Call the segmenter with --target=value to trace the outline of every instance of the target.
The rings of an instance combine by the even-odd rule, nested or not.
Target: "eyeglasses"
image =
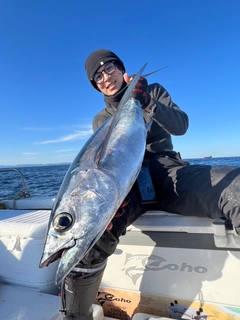
[[[104,79],[103,72],[109,75],[113,74],[116,70],[116,67],[113,62],[109,62],[111,63],[107,63],[104,69],[100,72],[95,73],[92,78],[96,84],[98,84],[102,83]]]

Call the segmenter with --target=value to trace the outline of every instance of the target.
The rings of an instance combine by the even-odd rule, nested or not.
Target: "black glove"
[[[139,100],[143,109],[145,109],[149,104],[151,100],[151,98],[149,92],[148,82],[147,82],[146,78],[140,77],[135,87],[132,91],[132,92],[131,96],[135,99]],[[130,77],[133,78],[133,77],[134,76]]]

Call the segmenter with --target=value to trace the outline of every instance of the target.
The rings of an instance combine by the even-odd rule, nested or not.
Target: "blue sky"
[[[214,157],[240,156],[240,20],[240,0],[141,0],[102,1],[22,0],[1,0],[0,5],[0,106],[1,110],[0,139],[0,165],[37,164],[71,162],[92,133],[91,124],[93,116],[104,107],[102,94],[92,88],[86,77],[84,66],[87,56],[94,50],[103,48],[112,50],[122,59],[129,74],[135,73],[147,62],[146,73],[168,65],[168,68],[149,77],[148,82],[159,82],[167,89],[175,103],[190,116],[190,128],[184,136],[173,137],[174,149],[181,152],[183,158],[199,158],[210,155]]]

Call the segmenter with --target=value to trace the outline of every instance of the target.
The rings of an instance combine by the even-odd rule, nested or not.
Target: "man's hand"
[[[132,91],[132,92],[131,96],[135,99],[139,100],[142,106],[142,109],[145,109],[149,104],[151,100],[151,98],[149,92],[148,82],[147,82],[146,78],[140,77],[135,87]],[[135,76],[136,75],[130,76],[126,74],[125,72],[124,77],[125,82],[129,84],[134,78]]]

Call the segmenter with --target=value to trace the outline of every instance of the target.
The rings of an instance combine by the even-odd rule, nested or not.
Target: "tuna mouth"
[[[47,252],[43,253],[39,266],[41,268],[46,267],[50,264],[58,260],[59,259],[61,259],[64,252],[74,247],[75,247],[76,243],[75,239],[71,239],[71,240],[64,244],[55,252],[54,253],[52,249],[50,252]]]
[[[49,266],[49,264],[50,264],[56,261],[61,258],[63,253],[65,249],[64,248],[60,250],[59,251],[52,255],[47,259],[43,261],[40,262],[39,267],[41,268]]]

